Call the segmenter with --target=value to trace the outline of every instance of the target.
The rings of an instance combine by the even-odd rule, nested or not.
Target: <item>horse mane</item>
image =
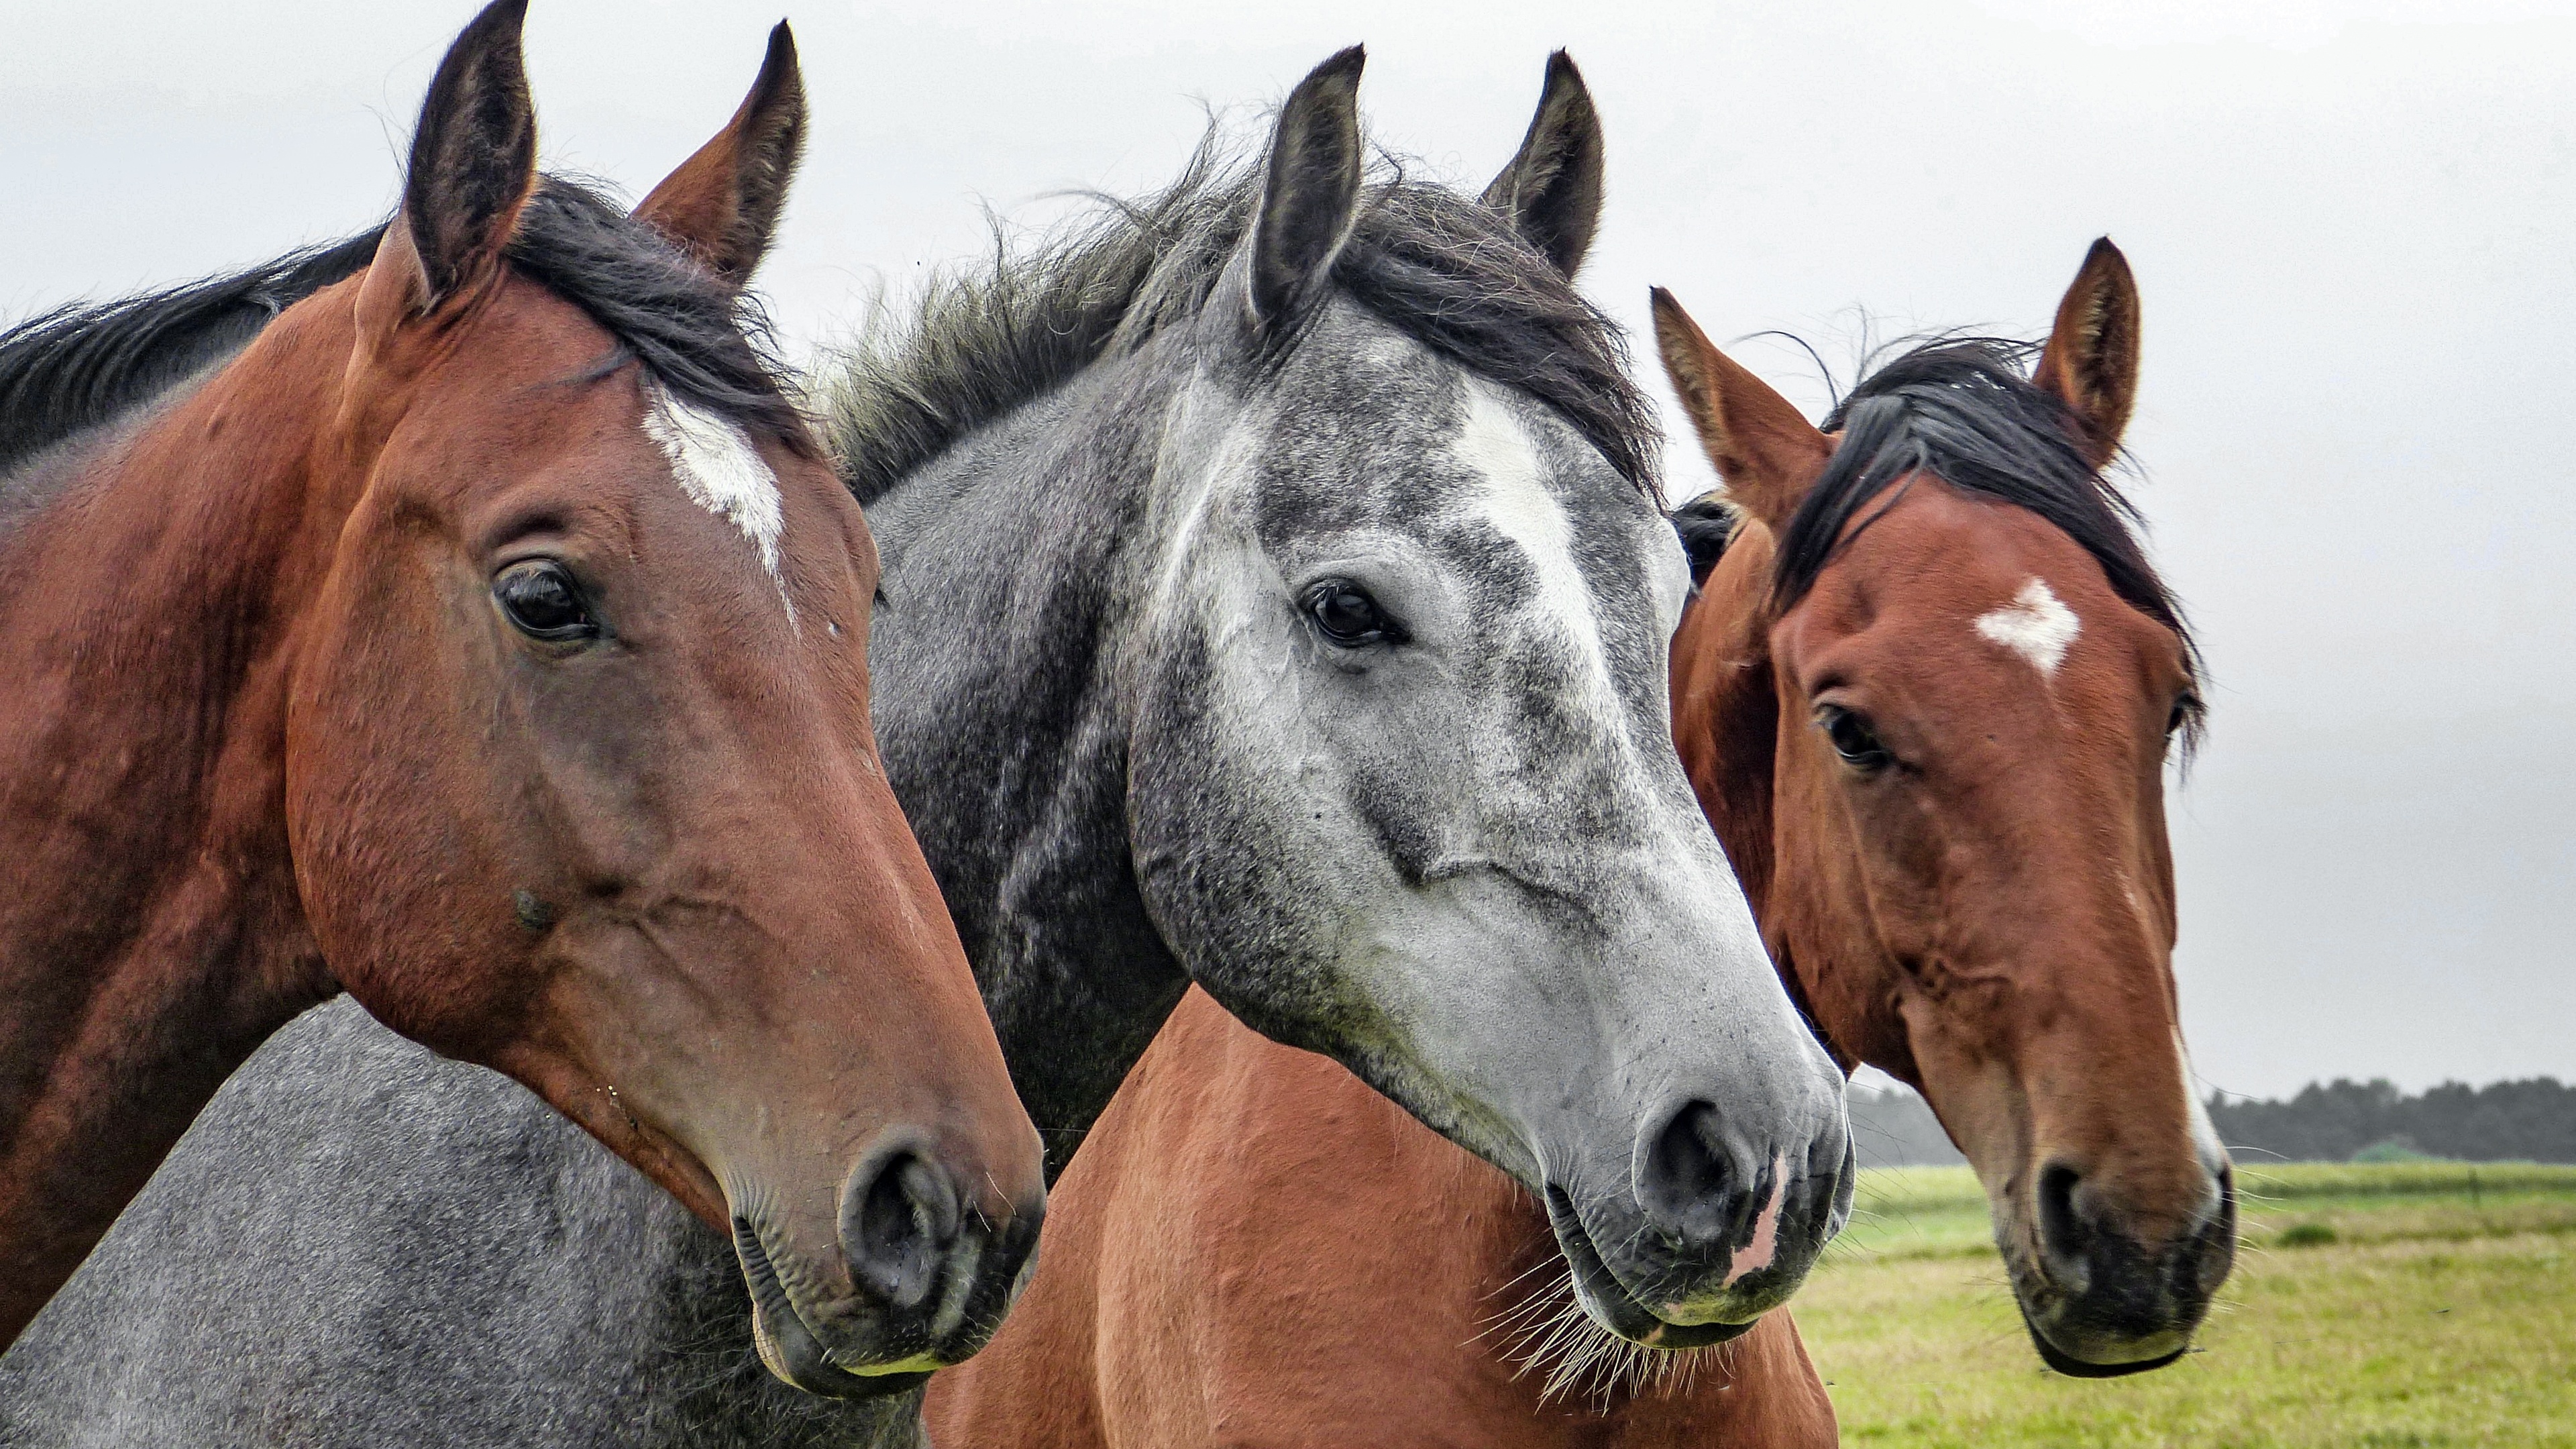
[[[845,349],[820,387],[819,406],[844,478],[861,503],[872,503],[974,430],[1070,379],[1097,361],[1131,352],[1203,309],[1248,229],[1265,182],[1262,165],[1231,157],[1213,128],[1178,178],[1163,190],[1134,201],[1103,197],[1092,215],[1016,254],[997,226],[989,264],[932,278],[911,318]],[[1556,410],[1628,480],[1653,495],[1657,413],[1629,375],[1621,332],[1497,211],[1444,186],[1407,180],[1399,170],[1371,183],[1331,275],[1340,292],[1402,332],[1493,382],[1529,392]]]
[[[0,480],[50,446],[124,416],[241,350],[291,305],[366,268],[385,231],[381,224],[346,240],[298,251],[238,272],[106,303],[73,303],[0,331]],[[549,175],[524,207],[506,254],[513,267],[585,312],[675,394],[798,447],[811,451],[811,435],[784,390],[758,307],[705,274],[650,228],[596,189]]]
[[[1781,536],[1772,587],[1780,608],[1791,606],[1808,590],[1844,539],[1847,528],[1868,504],[1912,473],[1927,472],[1964,491],[2028,510],[2060,529],[2095,558],[2119,597],[2177,633],[2192,680],[2202,678],[2200,650],[2175,597],[2146,557],[2137,532],[2142,521],[2134,504],[2078,448],[2074,420],[2064,402],[2031,381],[2026,371],[2038,351],[2036,344],[1999,338],[1941,337],[1916,345],[1864,377],[1821,424],[1841,439]],[[2185,703],[2186,742],[2196,738],[2202,710],[2196,693]],[[1863,529],[1885,511],[1884,505],[1860,520]]]
[[[1712,491],[1687,502],[1672,511],[1669,518],[1685,549],[1695,591],[1722,558],[1740,522],[1740,513],[1721,491]]]
[[[287,306],[364,268],[373,256],[382,227],[339,242],[300,250],[241,272],[110,302],[67,305],[0,331],[0,476],[56,442],[125,415],[245,346]]]

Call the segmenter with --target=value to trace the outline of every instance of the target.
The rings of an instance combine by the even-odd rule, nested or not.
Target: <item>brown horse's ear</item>
[[[1668,291],[1652,290],[1652,308],[1661,359],[1709,457],[1725,483],[1729,501],[1776,532],[1782,530],[1831,455],[1832,443],[1782,396],[1714,346]]]
[[[769,247],[804,144],[807,119],[806,101],[791,30],[784,20],[771,31],[766,58],[750,92],[727,126],[663,181],[637,207],[635,216],[650,224],[730,285],[744,286]]]
[[[1566,52],[1559,49],[1549,59],[1542,97],[1519,152],[1483,193],[1482,201],[1511,217],[1517,230],[1570,278],[1581,265],[1596,233],[1603,199],[1604,143],[1598,113],[1581,75]]]
[[[2116,455],[2135,400],[2140,362],[2141,306],[2134,278],[2122,253],[2106,236],[2095,240],[2080,271],[2060,305],[2050,337],[2035,371],[2034,382],[2067,404],[2079,432],[2078,441],[2096,468],[2107,465]]]
[[[414,138],[404,190],[403,217],[423,284],[417,307],[431,307],[475,282],[495,267],[535,182],[535,121],[520,50],[526,0],[494,0],[459,36],[435,73]]]
[[[1321,63],[1300,82],[1283,105],[1276,124],[1261,203],[1252,230],[1248,301],[1256,327],[1274,332],[1287,325],[1322,294],[1333,263],[1355,224],[1364,163],[1355,94],[1365,59],[1363,47],[1351,46]]]

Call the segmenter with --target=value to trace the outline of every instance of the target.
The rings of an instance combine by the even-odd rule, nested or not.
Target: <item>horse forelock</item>
[[[1917,472],[1934,476],[1965,492],[2013,506],[2036,516],[2081,546],[2101,568],[2112,590],[2131,607],[2172,631],[2182,647],[2186,671],[2196,685],[2203,671],[2197,642],[2179,603],[2145,554],[2134,503],[2081,451],[2065,405],[2026,375],[2033,345],[1994,337],[1937,337],[1905,351],[1864,378],[1823,423],[1839,437],[1833,454],[1780,536],[1773,578],[1774,607],[1785,610],[1801,599],[1857,528],[1865,528],[1889,505],[1889,491]],[[2198,740],[2202,710],[2196,688],[2185,703],[2185,750]]]

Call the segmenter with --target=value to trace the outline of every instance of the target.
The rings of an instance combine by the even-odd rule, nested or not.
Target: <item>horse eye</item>
[[[2201,710],[2201,702],[2196,694],[2186,692],[2177,698],[2168,719],[2167,731],[2169,735],[2179,732]]]
[[[1849,765],[1865,771],[1876,771],[1891,765],[1893,758],[1864,718],[1849,710],[1836,706],[1820,706],[1816,715],[1837,754]]]
[[[564,642],[594,637],[600,632],[574,580],[560,564],[545,559],[513,565],[498,577],[493,586],[494,597],[513,626],[530,637],[547,642]]]
[[[1306,613],[1329,641],[1344,648],[1355,648],[1378,643],[1401,643],[1404,637],[1401,630],[1389,619],[1365,590],[1346,580],[1333,579],[1320,582],[1307,589],[1303,602]]]

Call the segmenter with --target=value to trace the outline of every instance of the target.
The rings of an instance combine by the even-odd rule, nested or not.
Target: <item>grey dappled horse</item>
[[[1689,576],[1651,489],[1649,414],[1607,324],[1569,286],[1598,214],[1600,141],[1588,96],[1561,63],[1522,151],[1481,201],[1424,183],[1364,178],[1354,49],[1320,66],[1285,102],[1263,167],[1200,163],[1162,196],[1108,210],[1089,232],[935,291],[906,335],[854,358],[826,390],[835,440],[885,565],[871,655],[882,758],[954,913],[1025,1101],[1059,1169],[1190,979],[1266,1034],[1328,1054],[1543,1197],[1590,1311],[1619,1333],[1676,1344],[1727,1338],[1790,1292],[1849,1204],[1841,1079],[1779,989],[1738,890],[1678,767],[1669,734],[1665,654]],[[0,1368],[0,1417],[23,1447],[137,1442],[464,1445],[865,1443],[912,1433],[917,1397],[850,1405],[801,1398],[759,1376],[727,1247],[500,1080],[402,1047],[343,1004],[308,1015],[229,1084],[144,1200]],[[1762,1204],[1776,1204],[1777,1268],[1729,1278]]]

